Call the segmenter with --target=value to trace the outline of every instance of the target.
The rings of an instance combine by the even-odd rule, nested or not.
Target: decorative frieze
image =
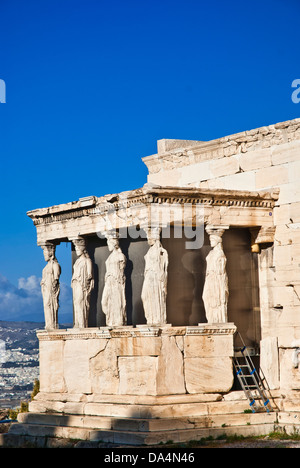
[[[233,335],[236,331],[236,326],[232,323],[228,322],[225,324],[213,324],[199,323],[198,326],[190,326],[186,327],[186,335],[225,335]]]
[[[77,202],[69,203],[45,209],[34,210],[27,213],[36,226],[45,225],[55,223],[63,223],[67,221],[87,217],[91,218],[103,216],[110,212],[115,212],[122,210],[139,208],[143,205],[156,204],[180,205],[189,204],[195,205],[224,206],[229,206],[259,208],[273,208],[276,200],[278,199],[278,194],[275,190],[272,193],[223,190],[201,189],[186,187],[165,187],[167,188],[158,187],[152,188],[146,184],[143,188],[121,193],[116,195],[110,199],[106,197],[92,197],[96,200],[94,206],[82,208],[82,202]]]
[[[229,322],[225,324],[213,324],[201,323],[196,326],[189,326],[173,327],[169,324],[163,327],[157,326],[139,325],[136,327],[131,326],[117,327],[112,328],[108,327],[93,327],[77,330],[79,329],[54,330],[56,331],[41,330],[37,332],[38,339],[41,341],[68,340],[81,339],[93,339],[104,338],[108,339],[113,338],[121,338],[125,337],[129,338],[144,337],[173,336],[198,335],[208,336],[213,335],[233,335],[236,331],[236,326],[232,323]]]

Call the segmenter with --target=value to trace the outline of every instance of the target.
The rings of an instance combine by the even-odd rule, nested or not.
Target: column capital
[[[215,225],[208,224],[205,228],[206,232],[210,235],[217,235],[221,237],[223,235],[224,231],[229,229],[229,225]]]
[[[48,240],[43,242],[38,242],[37,245],[42,248],[45,248],[50,247],[50,248],[54,247],[54,248],[61,243],[58,241],[54,241]]]
[[[86,238],[85,238],[82,236],[79,235],[75,237],[70,237],[67,239],[73,243],[75,247],[77,246],[86,247]]]

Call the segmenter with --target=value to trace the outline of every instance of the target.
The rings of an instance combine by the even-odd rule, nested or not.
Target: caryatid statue
[[[167,323],[166,307],[167,289],[168,259],[168,253],[162,246],[160,240],[160,228],[153,228],[148,230],[148,243],[150,247],[145,257],[145,263],[144,280],[141,297],[142,299],[147,324],[154,325],[162,325]]]
[[[228,279],[226,271],[226,259],[222,245],[222,236],[225,229],[217,227],[212,227],[208,226],[206,230],[209,235],[210,242],[212,249],[206,257],[206,275],[202,298],[203,298],[205,308],[206,316],[208,323],[224,323],[228,321],[227,316],[227,307],[229,291],[228,288]]]
[[[86,242],[84,238],[77,238],[72,240],[75,247],[75,251],[78,258],[75,262],[73,268],[73,274],[71,283],[73,292],[74,327],[75,328],[87,328],[90,308],[90,300],[91,292],[94,286],[93,269],[92,262],[86,250]]]
[[[126,264],[126,258],[119,246],[119,240],[116,233],[113,235],[107,234],[107,243],[109,251],[111,252],[105,263],[106,267],[105,282],[101,303],[103,312],[106,316],[106,325],[112,327],[126,325],[127,322],[126,313],[125,282],[125,276],[124,272]]]
[[[45,324],[45,328],[49,330],[58,328],[58,319],[59,297],[60,287],[59,280],[61,272],[61,268],[55,256],[55,251],[56,247],[54,243],[47,242],[47,243],[41,245],[47,265],[44,267],[42,275],[41,286],[44,308]]]

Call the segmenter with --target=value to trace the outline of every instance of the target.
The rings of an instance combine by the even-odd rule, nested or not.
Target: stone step
[[[290,435],[300,434],[300,413],[298,412],[291,412],[287,413],[283,412],[283,413],[278,414],[278,418],[277,429],[278,430]]]
[[[19,413],[18,420],[20,424],[55,426],[59,427],[64,426],[93,429],[141,432],[167,431],[176,430],[229,426],[236,426],[254,424],[266,424],[276,422],[276,413],[265,413],[252,413],[224,414],[220,415],[216,414],[197,417],[168,418],[154,419],[122,418],[70,415],[64,415],[44,413]]]
[[[227,436],[236,434],[246,436],[266,435],[275,430],[273,422],[268,424],[246,425],[229,427],[189,429],[169,431],[141,432],[109,431],[91,431],[90,436],[91,441],[115,443],[115,444],[134,445],[155,445],[168,442],[179,443],[187,442],[193,440],[200,440],[203,438],[211,437],[216,438],[222,435],[226,434]]]
[[[185,394],[159,395],[136,395],[114,394],[89,394],[63,393],[43,392],[45,391],[39,393],[35,396],[34,401],[43,401],[80,402],[87,402],[129,404],[155,405],[175,403],[191,403],[198,402],[207,403],[212,402],[221,401],[224,397],[220,394],[208,393],[194,394]],[[245,399],[243,392],[236,391],[224,396],[228,401],[232,398],[237,399]]]
[[[270,422],[263,424],[252,424],[240,425],[217,427],[205,427],[165,430],[155,430],[148,432],[144,431],[108,430],[98,430],[87,428],[72,427],[35,424],[26,424],[18,423],[11,426],[10,436],[17,436],[36,439],[36,438],[75,439],[97,442],[102,442],[129,445],[156,445],[162,443],[166,443],[171,441],[175,443],[184,442],[210,437],[216,438],[224,434],[229,435],[236,435],[251,436],[268,434],[274,430],[274,422]]]
[[[76,439],[95,443],[99,442],[130,445],[154,445],[171,441],[176,443],[210,437],[216,438],[222,434],[232,435],[236,434],[243,435],[263,435],[273,431],[277,423],[277,412],[252,413],[236,412],[219,414],[216,408],[212,407],[209,415],[169,418],[127,418],[107,416],[97,416],[51,413],[21,413],[17,416],[19,422],[12,425],[6,440],[20,440],[41,444],[44,437],[46,446],[52,441],[56,444],[65,444],[67,439]],[[222,409],[228,410],[228,405],[222,405]]]
[[[90,434],[91,430],[86,428],[63,426],[56,426],[36,424],[25,424],[19,423],[17,424],[13,424],[10,429],[8,434],[16,436],[37,437],[51,437],[58,438],[71,439],[90,440]]]
[[[298,430],[300,427],[300,412],[282,412],[278,413],[278,424],[282,425],[287,424],[291,425],[298,426]]]
[[[30,412],[39,413],[60,413],[77,415],[100,416],[108,416],[118,418],[149,418],[170,418],[196,416],[205,416],[215,414],[224,414],[241,413],[250,408],[247,400],[229,401],[202,402],[184,403],[172,403],[155,405],[143,404],[101,403],[103,402],[70,402],[47,400],[38,400],[30,402],[29,407]]]
[[[282,399],[281,406],[281,410],[285,412],[299,412],[300,414],[300,399],[298,398],[294,398],[292,399],[288,398],[286,399]]]
[[[12,426],[11,430],[5,434],[0,434],[0,447],[72,447],[76,446],[76,439],[80,439],[81,443],[88,443],[93,444],[90,446],[97,447],[98,442],[111,443],[118,445],[138,446],[142,445],[155,446],[166,443],[182,443],[209,437],[216,438],[224,435],[229,436],[235,435],[252,436],[266,435],[274,430],[274,424],[258,424],[227,427],[190,429],[169,431],[139,432],[111,431],[104,430],[100,431],[77,428],[69,428],[61,427],[20,424],[20,423]]]
[[[49,413],[19,413],[18,418],[19,423],[34,425],[59,426],[68,426],[81,428],[98,429],[105,429],[109,430],[112,429],[112,418],[108,417],[87,416],[67,414]]]

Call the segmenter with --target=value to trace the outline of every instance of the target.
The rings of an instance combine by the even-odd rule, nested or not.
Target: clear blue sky
[[[0,78],[6,82],[6,104],[0,104],[1,212],[0,247],[0,319],[43,318],[38,280],[45,265],[41,249],[36,246],[36,232],[31,220],[25,215],[28,210],[76,200],[80,197],[118,192],[142,186],[146,182],[147,170],[140,158],[156,152],[156,140],[163,138],[207,140],[300,116],[300,105],[292,102],[292,80],[300,78],[300,4],[299,0],[230,1],[122,0],[113,1],[91,0],[0,0]],[[71,271],[69,249],[59,246],[58,257],[63,269],[62,282],[70,305],[70,286]]]

